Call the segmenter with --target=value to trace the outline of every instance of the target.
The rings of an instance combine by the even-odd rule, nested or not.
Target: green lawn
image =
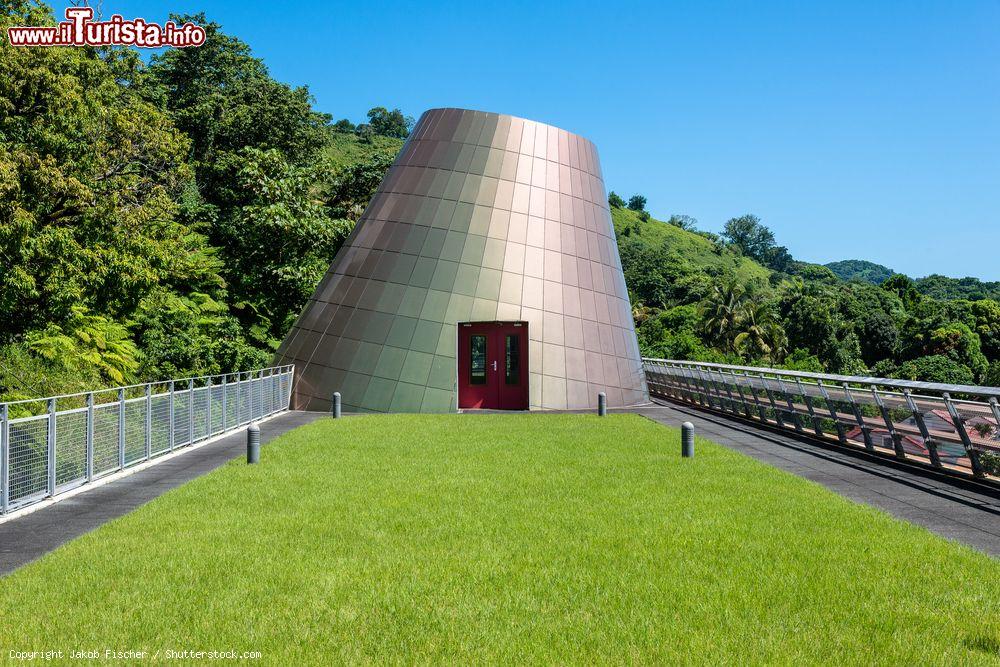
[[[265,446],[259,467],[233,462],[66,546],[0,582],[0,647],[77,648],[259,650],[270,663],[440,662],[511,663],[729,662],[948,664],[997,661],[1000,644],[1000,562],[702,440],[694,460],[680,459],[678,433],[636,416],[523,415],[445,416],[368,416],[316,422]]]

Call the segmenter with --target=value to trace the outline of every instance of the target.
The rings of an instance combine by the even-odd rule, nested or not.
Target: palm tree
[[[764,360],[775,363],[781,363],[787,351],[787,337],[778,320],[772,304],[759,299],[745,301],[738,320],[740,332],[734,338],[734,345],[739,352],[750,360]]]
[[[735,339],[738,333],[738,328],[746,298],[746,289],[734,277],[724,282],[715,282],[712,286],[711,291],[701,305],[701,314],[704,329],[710,339],[723,346],[724,350],[728,352],[735,352]]]

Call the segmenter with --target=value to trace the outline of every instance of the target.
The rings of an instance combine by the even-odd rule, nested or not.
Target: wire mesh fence
[[[288,408],[293,378],[293,366],[283,366],[238,373],[153,383],[55,397],[0,403],[0,513],[7,513],[180,448],[238,428]]]
[[[651,396],[667,398],[824,439],[832,443],[922,464],[950,473],[1000,482],[1000,388],[954,385],[868,377],[846,376],[696,362],[655,359],[642,359]]]

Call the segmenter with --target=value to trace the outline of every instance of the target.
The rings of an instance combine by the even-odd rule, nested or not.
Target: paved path
[[[968,484],[908,465],[898,465],[889,460],[871,461],[868,454],[850,452],[759,428],[735,419],[671,403],[663,403],[657,406],[630,410],[662,423],[677,427],[685,420],[695,424],[697,434],[766,463],[816,482],[850,499],[877,507],[897,517],[925,527],[944,537],[962,542],[996,557],[1000,557],[1000,492],[972,483]]]
[[[6,574],[52,550],[64,543],[96,528],[102,524],[129,512],[171,489],[215,469],[233,458],[246,455],[246,432],[241,430],[225,437],[106,484],[65,499],[25,515],[0,524],[0,575]],[[320,413],[288,412],[260,424],[262,443],[325,415]]]

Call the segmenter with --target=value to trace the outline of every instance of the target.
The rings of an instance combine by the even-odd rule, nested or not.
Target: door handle
[[[493,362],[493,370],[496,371],[497,371],[497,362],[495,359]]]

